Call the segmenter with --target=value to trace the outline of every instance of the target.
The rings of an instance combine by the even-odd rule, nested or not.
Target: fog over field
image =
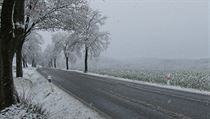
[[[197,59],[210,57],[210,49],[207,47],[210,45],[210,41],[208,37],[209,30],[208,29],[209,24],[208,23],[208,0],[177,0],[173,1],[169,0],[114,0],[106,0],[102,1],[98,0],[90,0],[90,4],[94,9],[98,9],[100,11],[106,16],[108,17],[107,22],[103,28],[105,30],[109,31],[111,35],[111,41],[110,45],[106,51],[101,55],[108,58],[121,59],[129,59],[150,58],[173,59]],[[46,43],[43,47],[45,48],[46,44],[51,43],[50,41],[52,33],[46,32],[41,32],[44,38]]]
[[[136,58],[145,57],[168,58],[172,59],[175,58],[203,58],[207,57],[210,53],[208,53],[208,46],[209,42],[208,35],[208,1],[206,0],[164,0],[128,0],[130,1],[122,0],[110,0],[100,1],[92,0],[92,6],[101,11],[108,17],[108,21],[104,28],[110,31],[112,38],[111,44],[108,50],[104,55],[107,56],[117,58]]]

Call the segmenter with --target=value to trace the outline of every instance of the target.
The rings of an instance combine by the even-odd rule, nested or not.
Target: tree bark
[[[27,61],[26,56],[23,56],[22,59],[23,66],[24,68],[29,67],[27,65]]]
[[[50,59],[50,68],[53,68],[53,59]]]
[[[4,96],[5,101],[3,105],[6,107],[7,107],[17,102],[15,95],[16,92],[15,91],[13,79],[12,68],[12,63],[14,55],[14,53],[9,53],[12,52],[8,49],[10,48],[3,48],[2,53],[2,62],[3,66],[2,77],[2,82],[3,86]]]
[[[48,67],[51,68],[52,66],[52,59],[50,59],[50,61],[48,63]]]
[[[57,60],[58,59],[54,58],[54,68],[58,67],[57,66]]]
[[[32,60],[32,67],[36,67],[36,62],[34,58]]]
[[[14,87],[12,71],[12,63],[14,55],[15,46],[15,42],[13,36],[14,32],[13,31],[13,13],[15,1],[13,0],[8,0],[3,2],[1,17],[1,37],[0,41],[1,47],[1,53],[0,51],[1,57],[1,68],[2,66],[0,81],[1,79],[1,92],[2,96],[0,104],[0,110],[10,106],[16,102],[14,94],[15,94]]]
[[[24,13],[25,9],[24,10],[25,6],[25,0],[15,0],[15,5],[13,17],[15,19],[13,19],[15,27],[15,32],[14,30],[15,35],[16,45],[16,77],[23,77],[22,60],[22,50],[23,44],[25,40],[24,35],[25,30],[24,26],[25,16],[25,11]]]
[[[70,58],[66,57],[66,69],[69,70],[69,59]]]
[[[17,45],[16,56],[16,77],[23,77],[23,67],[22,63],[23,65],[22,60],[22,48],[23,44],[22,43]]]
[[[85,47],[85,68],[84,72],[87,73],[88,71],[88,47]]]
[[[1,47],[1,42],[0,44],[0,110],[4,109],[3,108],[3,106],[1,102],[4,102],[3,98],[4,100],[3,93],[3,86],[1,76],[2,78],[2,60]],[[0,40],[1,41],[1,37]]]
[[[25,29],[21,27],[24,23],[24,18],[25,0],[4,0],[2,8],[1,19],[1,36],[0,40],[1,48],[0,52],[1,56],[1,75],[0,79],[1,81],[0,85],[1,89],[1,93],[0,110],[10,106],[18,101],[17,93],[15,90],[13,79],[12,64],[13,59],[16,48],[17,43],[19,42],[21,37],[24,30]]]

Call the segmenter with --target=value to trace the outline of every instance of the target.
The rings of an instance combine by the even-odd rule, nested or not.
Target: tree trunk
[[[58,59],[54,58],[54,68],[58,67],[57,66],[57,60]]]
[[[14,39],[16,43],[15,42],[16,58],[16,77],[23,77],[22,60],[22,50],[23,44],[25,40],[24,38],[23,40],[24,36],[24,32],[25,30],[23,26],[24,26],[25,16],[25,0],[15,0],[15,4],[13,16],[13,20],[15,28],[14,32],[15,34],[15,39]]]
[[[2,60],[1,47],[1,43],[0,45],[0,112],[3,108],[3,106],[1,102],[4,102],[3,98],[4,100],[3,93],[3,86],[1,76],[2,78]],[[1,42],[1,38],[0,40]]]
[[[8,107],[10,106],[16,102],[15,95],[12,71],[12,63],[14,55],[15,46],[17,41],[15,40],[14,39],[13,20],[14,2],[15,4],[14,0],[8,0],[3,2],[1,17],[1,38],[0,40],[1,48],[0,52],[1,56],[1,78],[0,76],[1,84],[1,93],[0,110],[5,109],[3,108]]]
[[[22,43],[17,46],[16,55],[16,77],[23,77],[23,70],[22,63],[23,65],[22,60],[22,45],[23,47]]]
[[[66,69],[69,70],[69,59],[70,58],[66,57]]]
[[[32,63],[31,66],[34,67],[34,59],[32,59]]]
[[[2,53],[1,51],[2,55],[2,61],[3,67],[1,68],[3,68],[2,72],[2,76],[1,80],[2,79],[4,99],[4,104],[3,102],[4,107],[6,107],[10,106],[15,103],[16,103],[17,99],[16,101],[15,93],[16,93],[15,91],[13,79],[12,68],[12,64],[14,53],[11,53],[10,49],[8,48],[3,48]]]
[[[26,56],[23,56],[22,61],[24,69],[25,68],[27,67],[27,61]]]
[[[85,47],[85,68],[84,72],[87,73],[88,71],[88,47]]]
[[[53,59],[51,59],[50,62],[50,67],[53,68]]]
[[[31,66],[32,67],[34,67],[34,59],[32,59]]]
[[[36,67],[36,62],[34,58],[32,60],[32,67]]]
[[[53,65],[52,64],[52,60],[51,58],[48,64],[48,66],[50,69]]]
[[[23,68],[26,68],[25,64],[25,60],[23,56],[22,60],[22,64]]]

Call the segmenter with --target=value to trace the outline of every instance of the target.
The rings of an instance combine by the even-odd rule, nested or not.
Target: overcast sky
[[[103,56],[114,58],[142,58],[140,57],[149,58],[154,58],[152,57],[161,58],[204,58],[210,56],[210,49],[207,47],[210,46],[210,41],[208,38],[208,0],[103,0],[91,0],[91,6],[95,9],[100,10],[104,15],[108,17],[107,22],[103,29],[108,31],[111,35],[111,43],[109,47],[105,53],[103,53]],[[49,40],[49,36],[44,36],[48,37]]]

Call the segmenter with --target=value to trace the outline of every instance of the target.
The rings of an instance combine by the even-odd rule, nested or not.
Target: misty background
[[[210,57],[210,41],[208,37],[209,32],[208,28],[209,26],[208,22],[209,18],[208,7],[208,0],[128,0],[90,0],[90,5],[95,9],[97,9],[103,13],[108,18],[105,25],[103,29],[110,32],[111,36],[111,41],[109,46],[107,50],[100,56],[103,58],[109,58],[119,60],[139,59],[146,58],[173,59],[201,59],[205,58]],[[52,32],[46,32],[43,31],[39,32],[43,37],[46,43],[43,45],[43,49],[51,42],[51,38]]]
[[[90,0],[90,6],[94,9],[101,11],[103,15],[108,17],[106,24],[102,27],[102,31],[108,31],[111,35],[110,45],[109,45],[107,50],[102,53],[100,57],[88,57],[88,72],[130,79],[145,81],[155,83],[166,83],[165,77],[170,76],[172,77],[172,85],[176,85],[189,88],[193,88],[209,90],[210,82],[210,39],[208,38],[209,34],[209,15],[208,0],[128,0]],[[85,71],[85,63],[84,50],[82,56],[78,56],[76,61],[69,64],[70,69],[75,70]],[[51,43],[51,38],[52,32],[42,32],[41,33],[46,42],[42,47],[44,48]],[[61,69],[66,69],[65,59],[61,54],[57,59],[57,67]]]

